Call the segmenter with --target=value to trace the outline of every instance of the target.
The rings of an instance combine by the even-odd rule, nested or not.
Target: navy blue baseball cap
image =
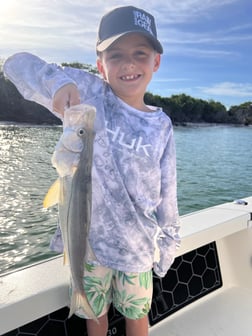
[[[157,38],[157,34],[155,20],[153,16],[147,12],[141,9],[131,6],[126,6],[124,7],[120,7],[113,10],[104,15],[101,20],[98,32],[98,36],[96,48],[98,52],[103,52],[117,40],[121,37],[130,33],[140,33],[146,36],[156,51],[161,54],[163,53],[163,49],[161,44]]]

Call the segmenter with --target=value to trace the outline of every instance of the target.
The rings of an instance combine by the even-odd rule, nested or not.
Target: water
[[[48,246],[50,238],[54,231],[57,221],[57,215],[55,207],[49,211],[44,210],[42,206],[43,198],[50,186],[57,176],[55,170],[52,168],[50,160],[55,144],[62,130],[56,127],[27,127],[5,126],[0,128],[0,227],[0,272],[8,271],[48,257],[54,255],[49,250]]]
[[[242,127],[220,126],[196,127],[181,127],[175,128],[175,135],[177,151],[178,191],[178,198],[180,214],[188,213],[214,205],[232,201],[239,198],[247,197],[252,195],[252,157],[251,153],[252,145],[252,127]]]
[[[57,211],[55,207],[49,210],[42,209],[42,201],[49,187],[57,177],[56,171],[52,168],[50,160],[55,144],[61,133],[61,127],[43,127],[15,126],[1,125],[0,130],[0,250],[0,273],[6,272],[49,257],[55,254],[49,250],[49,242],[57,224]],[[252,195],[252,179],[251,175],[252,167],[251,145],[252,141],[252,128],[224,126],[209,126],[201,127],[192,126],[188,127],[175,127],[175,137],[177,149],[178,189],[178,202],[181,215],[221,203]]]

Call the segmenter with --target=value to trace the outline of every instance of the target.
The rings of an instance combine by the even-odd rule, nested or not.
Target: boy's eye
[[[121,54],[118,53],[112,54],[108,57],[113,60],[115,59],[119,59],[123,56]]]
[[[114,52],[108,53],[108,60],[112,61],[116,61],[117,62],[125,59],[125,60],[131,57],[137,60],[140,59],[138,60],[144,59],[148,57],[148,52],[144,50],[135,50],[132,54],[131,56],[128,56],[123,53],[119,52]]]
[[[146,52],[142,51],[138,51],[137,50],[136,55],[142,57],[147,56]]]

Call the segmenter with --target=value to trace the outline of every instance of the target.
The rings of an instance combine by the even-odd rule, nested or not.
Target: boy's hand
[[[65,108],[68,108],[73,105],[77,105],[80,104],[80,96],[79,91],[76,85],[72,84],[67,84],[59,89],[55,94],[53,98],[53,111],[58,113],[64,116],[64,112]]]

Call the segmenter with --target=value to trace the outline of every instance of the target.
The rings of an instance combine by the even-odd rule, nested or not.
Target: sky
[[[131,1],[123,0],[119,1],[111,0],[0,0],[0,58],[1,62],[14,53],[24,51],[33,53],[49,62],[59,63],[66,62],[77,62],[95,65],[96,61],[95,47],[98,27],[100,19],[106,12],[118,6],[131,5],[144,9],[154,15],[158,32],[158,37],[164,48],[160,69],[154,75],[148,89],[151,93],[166,97],[176,94],[184,93],[192,97],[220,102],[228,108],[252,100],[252,4],[251,0],[137,0]]]

